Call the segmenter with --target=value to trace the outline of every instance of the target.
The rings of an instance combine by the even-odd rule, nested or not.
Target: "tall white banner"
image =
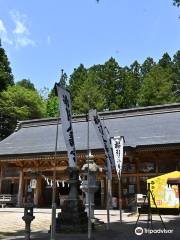
[[[118,137],[120,136],[111,138],[111,141],[113,152],[115,162],[116,170],[119,180],[122,172],[123,158],[123,149],[124,141],[124,137]]]
[[[72,125],[71,103],[70,94],[65,90],[57,84],[56,84],[58,96],[60,100],[60,113],[62,126],[62,130],[66,146],[68,154],[69,164],[70,167],[75,167],[76,165],[76,154],[74,140]]]
[[[104,147],[105,153],[107,160],[106,164],[107,168],[107,175],[108,179],[112,179],[112,167],[116,166],[115,165],[115,164],[112,152],[111,144],[109,135],[107,134],[107,130],[103,123],[101,122],[100,118],[97,114],[97,111],[94,109],[93,109],[89,111],[89,115],[90,119],[91,119],[96,131],[97,135],[99,139],[102,143]]]

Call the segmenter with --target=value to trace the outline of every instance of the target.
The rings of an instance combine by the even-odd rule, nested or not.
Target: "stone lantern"
[[[89,185],[90,203],[91,208],[90,210],[91,220],[93,223],[94,217],[94,195],[97,190],[98,190],[98,186],[96,180],[97,173],[98,173],[100,168],[99,167],[94,161],[93,158],[93,154],[92,156],[89,152],[89,155],[86,160],[86,162],[83,166],[81,170],[82,176],[82,181],[81,188],[82,190],[85,194],[85,207],[88,217],[89,215],[89,204],[88,187],[88,160],[89,162]]]
[[[24,204],[24,216],[22,218],[25,223],[25,240],[30,240],[31,238],[30,239],[31,228],[30,230],[31,223],[35,218],[35,216],[33,216],[33,211],[34,205],[30,196],[27,200],[27,203]]]
[[[56,232],[86,232],[87,230],[88,224],[88,220],[86,212],[84,210],[84,206],[82,200],[80,200],[78,192],[79,174],[79,169],[70,167],[66,170],[69,175],[69,179],[70,180],[66,181],[70,186],[70,190],[69,194],[68,199],[65,200],[62,206],[61,211],[62,212],[58,213],[58,217],[56,220]]]

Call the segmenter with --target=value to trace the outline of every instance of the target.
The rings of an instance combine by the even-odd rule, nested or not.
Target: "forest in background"
[[[69,77],[63,70],[60,74],[60,84],[70,92],[72,101],[72,108],[73,114],[77,114],[86,113],[89,108],[95,108],[99,111],[104,111],[155,105],[180,102],[180,50],[178,50],[172,58],[166,52],[158,62],[154,62],[153,58],[149,57],[141,64],[135,61],[129,66],[123,67],[112,57],[103,64],[97,64],[87,68],[82,63],[76,68]],[[45,87],[43,91],[38,91],[29,79],[23,79],[20,81],[15,81],[8,57],[2,45],[0,43],[0,141],[13,132],[18,121],[29,119],[52,117],[56,117],[58,113],[58,100],[53,89],[48,90]],[[89,106],[88,103],[88,95],[89,97]]]

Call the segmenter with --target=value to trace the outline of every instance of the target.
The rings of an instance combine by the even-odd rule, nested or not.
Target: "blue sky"
[[[77,66],[81,63],[88,67],[94,64],[102,64],[112,56],[118,61],[121,66],[130,65],[134,60],[138,60],[141,64],[148,56],[155,58],[156,62],[166,51],[172,56],[178,50],[180,50],[180,19],[177,18],[180,14],[180,10],[172,5],[172,0],[100,0],[100,3],[96,3],[96,0],[11,0],[0,0],[0,34],[3,46],[7,52],[16,81],[26,78],[30,79],[38,89],[43,89],[44,86],[52,88],[54,84],[59,78],[62,67],[69,76]]]

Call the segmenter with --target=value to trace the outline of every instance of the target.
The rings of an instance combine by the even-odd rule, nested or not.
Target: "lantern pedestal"
[[[64,201],[61,211],[62,212],[58,214],[58,218],[56,220],[56,232],[85,232],[87,231],[88,223],[88,219],[83,205],[82,200],[79,199],[78,191],[79,173],[78,169],[76,168],[68,168],[69,178],[70,179],[66,182],[70,185],[70,190],[69,194],[68,199]]]
[[[22,218],[25,223],[25,240],[30,240],[30,238],[31,228],[30,230],[31,223],[35,218],[35,216],[33,216],[33,207],[34,207],[33,203],[25,203],[24,206],[24,216]]]
[[[89,217],[89,201],[90,203],[90,214],[91,222],[93,223],[95,222],[94,213],[94,195],[97,190],[98,190],[98,186],[96,181],[96,177],[99,170],[99,166],[94,162],[92,154],[91,156],[90,154],[88,158],[86,161],[81,170],[83,175],[83,180],[81,186],[82,191],[85,193],[85,198],[86,202],[85,205],[86,207],[86,211]],[[89,178],[89,190],[88,187],[88,176]],[[88,165],[89,167],[89,177],[88,174]],[[89,165],[88,163],[89,160]]]

